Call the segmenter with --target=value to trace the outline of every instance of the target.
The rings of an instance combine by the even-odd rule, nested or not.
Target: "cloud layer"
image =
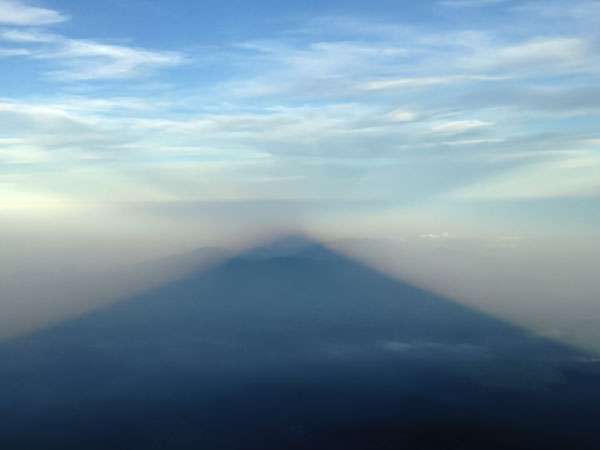
[[[589,26],[600,13],[589,1],[566,5],[553,2],[447,1],[429,4],[432,23],[398,23],[381,18],[323,14],[289,23],[275,34],[258,30],[215,43],[183,46],[162,42],[159,48],[122,37],[102,36],[72,37],[54,27],[68,17],[60,12],[13,1],[1,1],[0,62],[14,66],[33,82],[27,95],[15,96],[6,91],[0,101],[1,201],[15,205],[29,199],[69,199],[75,202],[112,200],[135,201],[173,200],[178,201],[285,199],[373,200],[397,207],[424,202],[452,202],[600,196],[599,168],[599,135],[595,124],[600,112],[596,82],[600,71],[597,29]],[[466,13],[480,16],[482,26],[460,22]],[[490,13],[507,19],[489,25]]]

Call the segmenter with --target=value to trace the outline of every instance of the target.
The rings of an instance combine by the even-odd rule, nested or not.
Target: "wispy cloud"
[[[48,53],[45,57],[57,60],[66,69],[56,72],[57,77],[69,80],[79,80],[128,77],[142,73],[145,69],[149,69],[172,66],[182,63],[185,59],[180,52],[158,52],[129,46],[102,44],[94,41],[70,39],[64,42],[62,47],[53,53]]]
[[[15,56],[27,56],[31,54],[31,52],[26,49],[16,48],[0,48],[0,57]]]
[[[438,2],[439,5],[446,6],[453,8],[482,8],[508,2],[508,0],[443,0]]]
[[[450,134],[458,134],[491,126],[494,123],[473,119],[471,120],[465,120],[445,121],[434,123],[431,130],[437,133]]]
[[[158,52],[136,47],[122,45],[104,44],[93,40],[77,39],[72,39],[59,35],[38,30],[11,30],[0,31],[0,39],[7,41],[30,45],[23,51],[35,58],[48,60],[63,68],[51,70],[53,76],[59,80],[66,81],[119,78],[143,74],[145,70],[176,65],[185,61],[185,57],[180,52],[172,51],[162,51]]]
[[[0,0],[0,24],[16,25],[35,26],[55,24],[67,20],[66,16],[57,11],[28,5],[18,0]]]
[[[423,77],[397,78],[375,80],[377,81],[371,81],[358,85],[359,88],[367,90],[381,90],[402,89],[420,87],[424,87],[447,84],[456,81],[460,77],[449,76],[437,77],[425,76]]]
[[[326,17],[269,38],[260,35],[207,48],[203,65],[191,64],[184,80],[170,78],[167,72],[157,74],[157,83],[169,83],[168,93],[144,83],[143,89],[126,82],[113,85],[114,81],[189,62],[194,51],[156,51],[146,47],[104,39],[74,39],[46,28],[12,27],[0,31],[0,39],[10,44],[4,55],[31,58],[44,70],[45,82],[53,83],[63,95],[33,100],[6,99],[0,103],[1,129],[13,140],[4,144],[5,171],[18,171],[25,160],[31,172],[59,165],[70,173],[97,173],[97,186],[110,183],[116,166],[123,186],[129,173],[135,194],[168,192],[168,198],[189,198],[209,192],[252,197],[271,195],[265,186],[278,186],[277,195],[294,197],[375,198],[396,202],[443,198],[500,198],[521,195],[548,197],[593,192],[592,169],[564,167],[557,162],[584,158],[597,134],[591,120],[576,123],[566,119],[600,113],[593,77],[599,68],[594,36],[573,30],[546,34],[537,29],[509,31],[492,27],[485,29],[437,30],[397,26],[392,22]],[[202,191],[199,176],[210,178],[217,188]],[[529,176],[536,180],[534,188],[523,185]],[[109,96],[93,90],[97,87],[108,88]],[[521,14],[517,8],[506,8],[506,14]],[[574,173],[588,181],[577,184]],[[96,85],[85,84],[89,80],[104,80]],[[166,175],[159,175],[159,168],[168,168]],[[212,75],[203,79],[203,68]]]
[[[451,193],[450,198],[467,199],[520,199],[547,198],[576,196],[600,196],[600,190],[600,159],[595,152],[591,151],[585,156],[567,155],[557,161],[534,164],[530,164],[496,176],[483,182],[474,183]]]
[[[443,6],[458,8],[469,8],[484,7],[504,3],[508,0],[442,0],[437,3]]]
[[[516,44],[484,48],[483,51],[475,53],[465,58],[466,67],[487,72],[493,71],[498,74],[510,74],[514,77],[521,77],[549,73],[553,75],[568,73],[597,72],[600,67],[597,61],[598,53],[589,38],[561,36],[563,37],[535,38]]]
[[[5,29],[0,31],[0,39],[17,43],[52,43],[61,41],[63,39],[58,35],[37,29]]]

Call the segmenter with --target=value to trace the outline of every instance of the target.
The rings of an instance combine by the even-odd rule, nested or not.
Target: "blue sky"
[[[470,0],[350,2],[208,1],[109,0],[100,2],[0,0],[0,202],[6,206],[124,202],[285,201],[376,204],[387,210],[415,209],[453,211],[456,215],[498,216],[564,226],[565,217],[573,216],[574,225],[597,226],[600,189],[600,3],[596,1],[551,1]]]

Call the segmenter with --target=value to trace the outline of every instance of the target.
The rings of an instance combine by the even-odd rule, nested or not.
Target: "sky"
[[[578,296],[589,300],[599,291],[592,275],[600,237],[600,1],[427,0],[419,1],[359,1],[125,0],[83,1],[65,0],[0,0],[0,245],[5,275],[33,264],[48,266],[78,255],[110,261],[127,242],[127,261],[186,249],[201,243],[222,244],[248,229],[297,228],[330,237],[351,236],[385,237],[477,251],[521,251],[502,263],[534,272],[529,284],[543,280],[543,260],[563,260],[563,266],[550,272],[567,288],[575,273],[588,273]],[[534,247],[537,252],[526,269],[521,257]]]
[[[555,200],[557,209],[569,211],[566,197],[597,207],[600,193],[600,133],[597,128],[600,99],[600,3],[593,2],[470,0],[345,2],[197,1],[108,0],[100,2],[0,0],[0,201],[5,205],[52,203],[286,200],[303,201],[366,201],[396,207],[419,204],[454,204],[461,209],[477,203],[545,204]]]

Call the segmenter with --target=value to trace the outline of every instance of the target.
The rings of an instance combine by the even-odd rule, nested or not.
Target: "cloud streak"
[[[0,24],[28,26],[33,26],[50,25],[66,21],[68,17],[54,10],[31,6],[17,0],[0,0]]]
[[[38,59],[48,60],[63,68],[52,72],[53,77],[60,81],[70,81],[129,77],[142,74],[145,70],[149,69],[172,66],[183,63],[185,59],[181,52],[169,51],[158,52],[124,45],[104,44],[93,40],[79,39],[70,39],[56,34],[35,30],[9,30],[0,31],[0,39],[14,43],[29,44],[28,48],[21,49],[33,58]]]

